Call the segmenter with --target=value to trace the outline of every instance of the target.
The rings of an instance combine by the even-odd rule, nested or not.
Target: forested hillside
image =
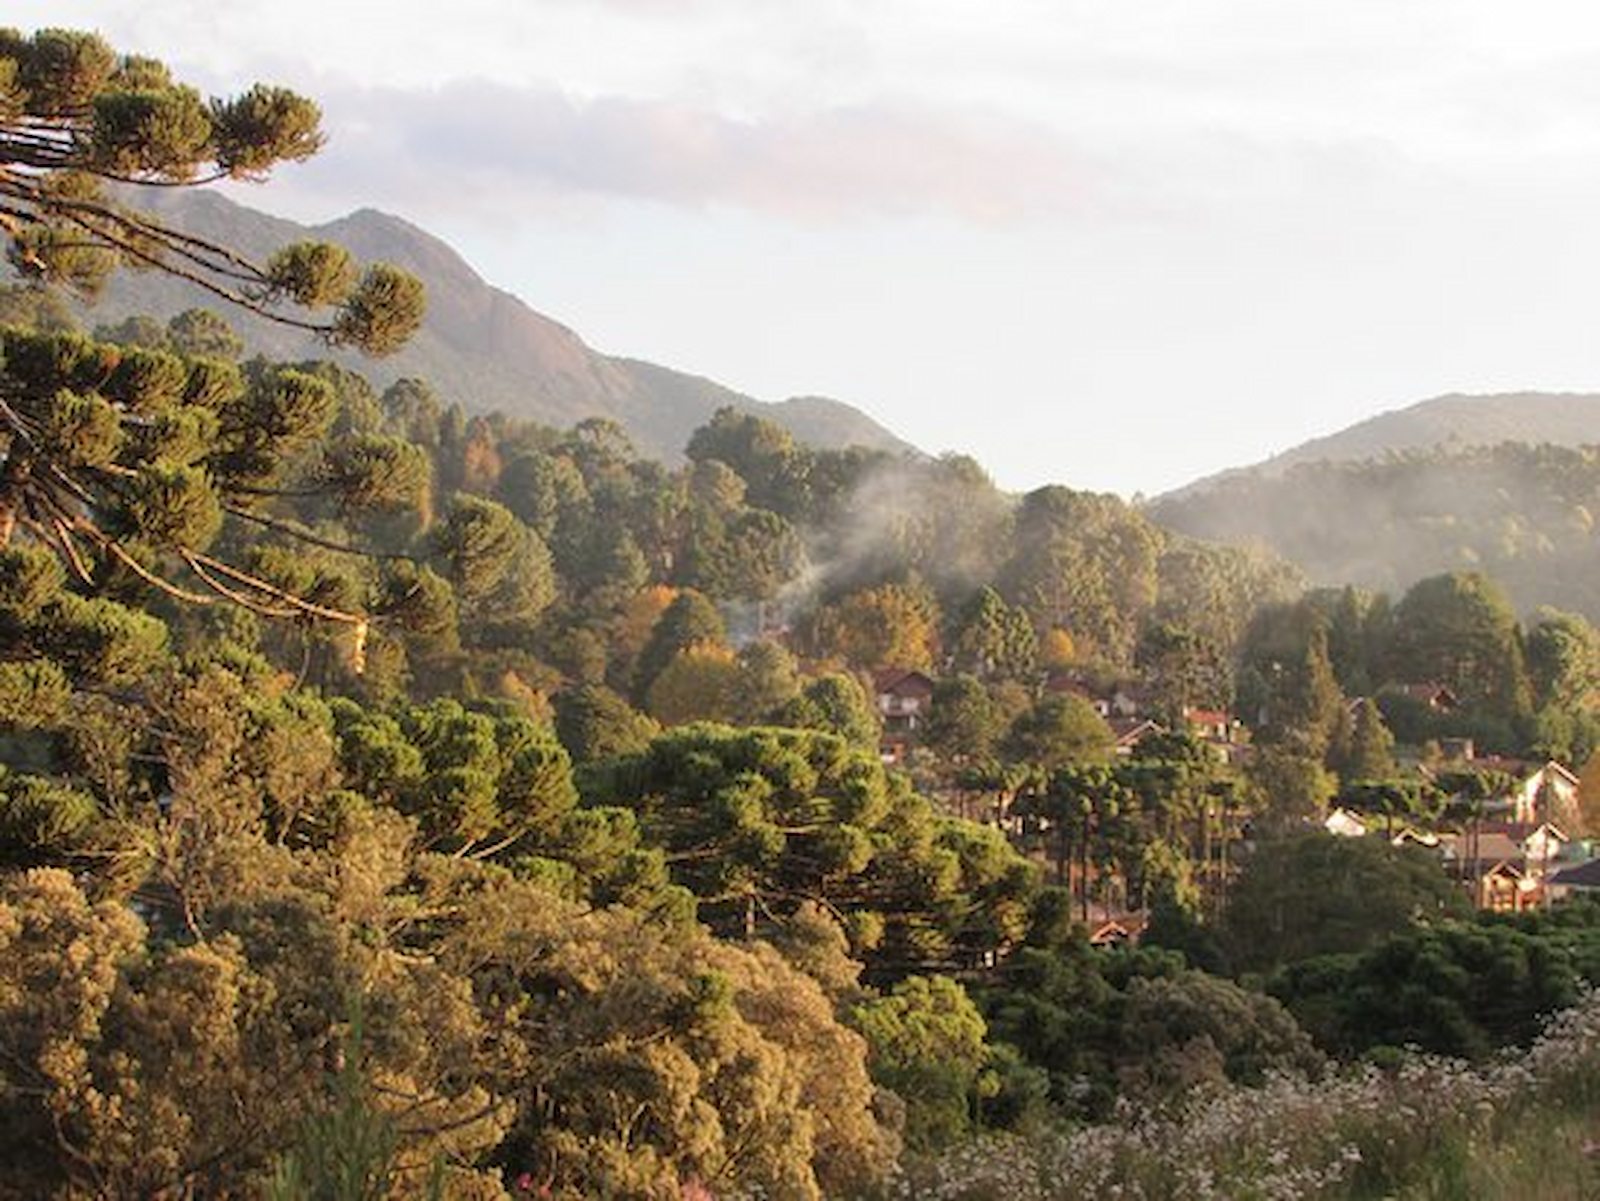
[[[1199,480],[1162,498],[1177,500],[1239,476],[1277,477],[1300,465],[1319,463],[1355,463],[1409,453],[1491,447],[1506,442],[1577,447],[1600,443],[1600,395],[1586,393],[1523,392],[1499,394],[1439,396],[1371,417],[1328,435],[1306,441],[1254,465],[1237,468]]]
[[[1300,463],[1280,475],[1242,474],[1156,502],[1147,510],[1152,521],[1195,537],[1268,548],[1294,563],[1319,584],[1351,583],[1392,592],[1402,591],[1423,576],[1451,570],[1481,570],[1499,579],[1521,611],[1549,605],[1600,617],[1600,547],[1592,528],[1600,497],[1600,455],[1594,448],[1505,442],[1492,447],[1408,452],[1360,462]]]

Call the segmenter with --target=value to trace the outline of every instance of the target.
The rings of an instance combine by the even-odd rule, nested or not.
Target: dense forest
[[[1185,1129],[1185,1106],[1251,1096],[1366,1097],[1368,1126],[1306,1139],[1278,1165],[1385,1193],[1416,1171],[1376,1112],[1418,1079],[1408,1046],[1458,1058],[1474,1083],[1437,1129],[1462,1129],[1486,1094],[1514,1116],[1594,1058],[1583,980],[1600,967],[1600,911],[1580,903],[1551,916],[1479,916],[1428,850],[1320,834],[1315,821],[1333,800],[1393,820],[1478,822],[1500,783],[1444,743],[1585,763],[1596,747],[1600,638],[1584,618],[1551,610],[1523,622],[1487,576],[1443,573],[1391,600],[1352,588],[1308,592],[1282,560],[1169,534],[1117,498],[1052,487],[1008,497],[971,460],[808,448],[768,420],[726,409],[694,432],[676,468],[638,455],[607,420],[556,429],[485,412],[409,378],[377,391],[348,366],[248,356],[224,315],[236,307],[308,324],[333,343],[390,351],[421,321],[421,293],[404,273],[307,242],[256,263],[123,207],[98,181],[254,177],[317,148],[315,107],[270,87],[207,105],[153,61],[118,56],[95,36],[0,33],[10,258],[22,277],[0,300],[0,978],[0,1198],[994,1197],[983,1170],[1063,1144],[1086,1172],[1085,1132]],[[51,288],[86,292],[128,264],[205,279],[217,308],[78,328]],[[1255,1142],[1240,1133],[1176,1168],[1158,1137],[1096,1179],[1136,1196],[1200,1196],[1183,1182]],[[890,672],[920,671],[932,692],[920,723],[890,748],[879,686]],[[1112,911],[1148,923],[1139,946],[1098,946],[1090,929]],[[1531,1056],[1514,1089],[1488,1067],[1506,1047]],[[1450,691],[1448,711],[1416,700],[1416,684]],[[1117,697],[1140,714],[1123,744]],[[1347,1064],[1407,1064],[1391,1078]]]

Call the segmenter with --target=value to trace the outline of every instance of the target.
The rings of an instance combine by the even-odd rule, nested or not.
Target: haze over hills
[[[720,407],[734,406],[778,421],[801,440],[820,447],[863,446],[899,453],[917,450],[854,407],[821,397],[800,397],[777,403],[762,402],[704,378],[647,362],[599,353],[570,329],[532,309],[520,299],[487,283],[446,243],[406,221],[368,207],[314,228],[265,214],[212,192],[176,189],[152,200],[142,192],[139,200],[178,227],[261,258],[285,243],[309,238],[342,244],[363,262],[388,261],[416,273],[426,285],[429,311],[421,331],[404,350],[384,360],[333,351],[307,334],[214,302],[195,286],[160,272],[120,272],[84,319],[109,324],[142,312],[162,320],[190,307],[214,307],[237,329],[251,350],[277,359],[333,358],[364,373],[379,389],[405,375],[424,378],[445,398],[478,412],[496,409],[563,428],[592,415],[617,419],[644,453],[670,461],[680,456],[690,433]]]
[[[1521,393],[1490,396],[1445,396],[1377,417],[1287,451],[1260,464],[1204,479],[1153,501],[1146,512],[1157,523],[1190,536],[1240,545],[1265,546],[1299,566],[1315,584],[1352,583],[1397,594],[1425,576],[1453,570],[1480,570],[1498,579],[1524,612],[1545,604],[1575,610],[1600,621],[1600,406],[1600,395]]]
[[[1320,462],[1356,462],[1405,451],[1450,447],[1492,446],[1504,442],[1566,446],[1600,444],[1600,393],[1519,392],[1495,394],[1446,394],[1374,416],[1333,433],[1307,441],[1251,466],[1230,469],[1198,480],[1155,499],[1157,505],[1209,488],[1241,474],[1279,476],[1298,464]]]

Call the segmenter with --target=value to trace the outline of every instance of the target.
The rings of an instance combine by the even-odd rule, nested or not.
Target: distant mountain
[[[1383,413],[1326,436],[1313,439],[1249,467],[1235,468],[1201,479],[1157,499],[1157,505],[1213,487],[1220,482],[1243,474],[1278,476],[1298,464],[1320,462],[1359,462],[1395,452],[1496,445],[1505,442],[1575,446],[1600,444],[1600,394],[1521,392],[1483,395],[1447,394]]]
[[[445,400],[457,400],[469,411],[497,410],[560,427],[597,415],[621,422],[642,452],[668,460],[679,458],[691,432],[720,407],[729,405],[776,420],[802,441],[821,447],[856,445],[898,453],[919,453],[867,415],[841,402],[811,397],[765,403],[702,378],[643,361],[604,355],[587,346],[576,333],[485,281],[446,243],[402,219],[367,208],[322,225],[308,227],[250,209],[214,192],[178,190],[138,201],[158,209],[166,220],[187,231],[261,257],[287,242],[309,238],[338,242],[363,261],[388,261],[418,274],[428,290],[428,314],[422,329],[404,351],[383,360],[335,352],[303,333],[222,305],[191,285],[161,273],[124,272],[115,277],[103,298],[84,314],[87,322],[113,324],[138,312],[163,319],[190,307],[209,307],[226,317],[254,352],[289,360],[329,356],[363,373],[380,389],[404,375],[425,378]]]
[[[1422,577],[1455,570],[1480,570],[1501,582],[1518,608],[1526,612],[1543,605],[1578,611],[1600,623],[1600,446],[1564,446],[1505,441],[1491,447],[1439,445],[1429,450],[1386,450],[1382,455],[1358,462],[1323,459],[1292,464],[1279,470],[1249,469],[1156,500],[1146,514],[1159,525],[1196,538],[1270,549],[1298,566],[1314,584],[1355,584],[1397,596]]]

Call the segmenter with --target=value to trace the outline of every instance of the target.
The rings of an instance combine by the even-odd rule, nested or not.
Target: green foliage
[[[799,695],[776,711],[774,717],[779,724],[836,735],[858,749],[873,749],[877,747],[881,730],[877,712],[865,689],[855,677],[838,672],[821,675],[804,685]]]
[[[887,994],[852,1007],[850,1024],[865,1037],[870,1053],[869,1063],[874,1080],[897,1093],[906,1104],[906,1140],[909,1147],[923,1152],[950,1145],[971,1131],[983,1071],[992,1055],[983,1018],[960,984],[943,976],[911,976],[895,985]]]
[[[1347,747],[1333,760],[1332,765],[1345,780],[1369,780],[1393,777],[1397,772],[1394,756],[1394,740],[1376,703],[1370,698],[1363,698],[1356,706],[1352,730]]]
[[[333,1078],[331,1102],[326,1109],[303,1119],[295,1146],[280,1159],[265,1193],[269,1201],[389,1201],[395,1181],[395,1159],[399,1141],[393,1119],[376,1108],[364,1069],[361,1024],[358,1016],[339,1054],[340,1064]]]
[[[425,310],[425,298],[421,283],[414,277],[390,265],[376,264],[368,268],[355,288],[343,300],[343,306],[329,336],[333,341],[353,345],[373,355],[390,354],[400,349],[420,326]]]
[[[225,360],[236,360],[243,354],[244,343],[222,317],[207,309],[189,309],[174,315],[167,323],[166,335],[168,343],[179,355],[188,358],[210,357]]]
[[[556,701],[556,732],[576,763],[587,763],[643,752],[660,731],[659,725],[646,715],[635,710],[618,694],[602,685],[588,685],[563,691]]]
[[[1312,579],[1340,581],[1397,595],[1425,576],[1454,571],[1481,571],[1502,584],[1519,613],[1547,604],[1600,620],[1600,600],[1593,534],[1600,456],[1594,448],[1504,441],[1494,445],[1442,445],[1359,462],[1302,463],[1275,477],[1246,474],[1155,503],[1152,518],[1192,536],[1243,545],[1264,545],[1298,565]],[[1326,514],[1339,514],[1338,523],[1325,521]],[[1503,428],[1482,441],[1503,436]]]
[[[1250,782],[1260,798],[1267,823],[1275,830],[1303,829],[1307,821],[1318,821],[1324,816],[1327,805],[1337,792],[1337,780],[1317,759],[1284,747],[1263,746],[1246,769]]]
[[[1026,494],[1018,510],[1011,557],[999,575],[999,590],[1029,612],[1037,628],[1067,628],[1076,639],[1113,662],[1130,661],[1141,619],[1149,612],[1157,597],[1160,532],[1115,498],[1051,486]]]
[[[763,728],[740,730],[700,724],[667,732],[640,755],[616,761],[586,784],[586,802],[626,805],[637,813],[645,842],[663,849],[675,880],[700,897],[700,915],[721,933],[747,935],[767,928],[809,901],[825,904],[860,936],[856,946],[876,969],[896,971],[952,961],[977,961],[1021,939],[1035,882],[1032,870],[997,834],[959,822],[937,823],[928,804],[886,773],[875,755],[822,732]]]
[[[985,760],[993,754],[1004,731],[1003,716],[998,706],[978,679],[968,674],[944,678],[935,686],[924,735],[925,742],[942,756],[955,763],[967,763]]]
[[[282,482],[292,458],[328,429],[330,398],[305,377],[256,367],[248,388],[233,364],[241,344],[219,317],[199,309],[180,314],[165,328],[134,319],[95,343],[30,313],[32,329],[1,327],[0,399],[8,415],[0,477],[0,548],[20,529],[61,556],[86,583],[94,572],[130,572],[172,598],[220,597],[263,611],[320,615],[358,625],[362,618],[276,594],[229,566],[195,561],[223,532],[224,514],[260,509],[264,490]],[[233,306],[380,354],[397,349],[421,322],[421,284],[390,266],[373,265],[359,280],[345,250],[308,244],[286,249],[260,265],[234,250],[180,233],[132,202],[142,186],[188,186],[221,178],[262,178],[278,162],[304,159],[321,145],[318,109],[290,91],[259,85],[237,99],[206,101],[154,59],[118,56],[98,35],[46,29],[27,37],[7,31],[0,55],[0,184],[10,265],[28,280],[94,297],[112,271],[123,265],[179,276]],[[388,478],[403,464],[408,477],[372,493],[379,466],[369,452],[358,473],[349,453],[335,459],[346,502],[396,505],[420,500],[419,457],[408,448],[390,448]],[[338,305],[324,322],[291,310]]]
[[[332,497],[347,510],[387,511],[420,509],[425,503],[430,487],[430,463],[420,448],[403,440],[375,435],[361,435],[345,439],[327,449],[323,466],[324,480]]]
[[[1332,744],[1344,721],[1344,700],[1330,659],[1329,622],[1313,604],[1303,600],[1295,603],[1269,606],[1257,612],[1247,631],[1241,653],[1239,699],[1246,712],[1257,716],[1256,723],[1261,739],[1308,759],[1322,759]]]
[[[25,730],[50,727],[61,723],[67,715],[70,701],[70,683],[59,665],[50,659],[36,658],[14,662],[0,662],[0,727]]]
[[[49,647],[51,654],[79,684],[112,688],[136,684],[148,678],[165,659],[169,632],[159,619],[104,598],[85,599],[74,594],[63,594],[40,614],[40,622],[29,634],[30,643]]]
[[[925,589],[897,584],[886,584],[853,592],[819,609],[814,616],[811,640],[819,655],[874,669],[886,667],[921,669],[931,668],[937,649],[938,614],[936,601]]]
[[[1600,970],[1600,929],[1591,906],[1569,916],[1457,923],[1395,933],[1358,954],[1319,957],[1290,964],[1270,977],[1267,988],[1290,1008],[1322,1047],[1345,1058],[1383,1047],[1415,1046],[1442,1055],[1478,1059],[1514,1044],[1527,1044],[1537,1035],[1548,1015],[1578,1002],[1584,982]]]
[[[458,853],[498,853],[527,839],[534,847],[555,837],[563,820],[577,802],[569,756],[552,733],[521,718],[472,712],[452,700],[441,700],[425,707],[408,707],[395,717],[364,712],[349,704],[336,709],[340,758],[350,783],[369,796],[386,801],[416,819],[424,839]]]
[[[1399,678],[1415,681],[1438,681],[1450,687],[1463,702],[1492,705],[1507,713],[1524,712],[1531,703],[1515,616],[1505,595],[1487,577],[1474,573],[1453,573],[1424,579],[1411,587],[1394,611],[1395,633],[1390,649]]]
[[[1008,606],[993,588],[985,586],[969,602],[960,619],[952,644],[955,663],[962,670],[984,678],[992,677],[1021,680],[1031,679],[1037,660],[1037,636],[1026,612],[1019,607]]]
[[[693,646],[679,653],[656,675],[646,695],[646,708],[650,715],[666,726],[680,725],[693,721],[733,721],[738,715],[735,706],[739,670],[731,652],[716,646]]]
[[[217,163],[233,178],[259,178],[277,161],[299,161],[311,156],[322,146],[319,111],[314,104],[282,88],[258,84],[231,100],[211,102],[211,115],[217,143]]]
[[[797,663],[793,654],[776,641],[762,640],[749,644],[740,650],[737,657],[738,675],[734,683],[730,706],[735,720],[745,723],[769,721],[775,713],[799,694],[801,682]]]
[[[477,905],[443,947],[446,967],[472,973],[476,998],[501,1039],[527,1056],[508,1145],[527,1157],[558,1196],[679,1196],[707,1181],[797,1198],[848,1195],[881,1181],[894,1146],[874,1116],[862,1039],[840,1027],[822,990],[762,943],[741,947],[715,941],[696,928],[663,927],[626,910],[584,911],[525,885],[499,885]]]
[[[495,621],[530,621],[552,601],[555,587],[550,556],[542,541],[503,506],[483,498],[457,493],[431,537],[431,551],[455,589],[466,613],[481,620],[492,617]]]
[[[1266,1072],[1312,1069],[1318,1061],[1309,1040],[1279,1003],[1225,980],[1185,968],[1180,957],[1157,950],[1096,951],[1080,937],[1056,949],[1025,949],[1008,964],[999,981],[979,994],[993,1039],[1016,1046],[1028,1060],[1049,1072],[1051,1098],[1070,1113],[1103,1115],[1119,1092],[1154,1105],[1178,1099],[1196,1087],[1213,1086],[1225,1080],[1259,1081]]]
[[[0,767],[0,864],[11,866],[57,861],[70,854],[99,816],[98,807],[92,797],[50,779],[8,772]]]
[[[320,115],[314,104],[284,89],[259,85],[237,98],[207,101],[153,59],[118,56],[98,35],[44,29],[29,37],[8,36],[3,59],[10,83],[0,116],[7,132],[3,191],[12,219],[8,229],[9,259],[24,276],[94,295],[114,268],[124,263],[183,274],[235,305],[314,328],[326,337],[382,354],[397,348],[421,321],[420,287],[414,279],[383,265],[373,266],[358,284],[342,252],[328,247],[291,249],[258,266],[239,254],[186,239],[151,214],[108,197],[103,181],[137,185],[190,186],[223,177],[261,179],[278,163],[306,159],[321,146]],[[332,303],[341,306],[330,321],[320,324],[286,316],[278,306],[282,299],[313,308]]]
[[[1007,750],[1017,759],[1051,769],[1078,763],[1103,761],[1109,758],[1113,749],[1114,738],[1110,729],[1088,701],[1073,694],[1052,694],[1046,696],[1014,722],[1007,737]]]
[[[1377,838],[1344,838],[1319,833],[1264,842],[1245,867],[1232,893],[1221,929],[1225,949],[1236,970],[1261,971],[1323,954],[1360,951],[1416,922],[1462,913],[1467,903],[1441,871],[1435,857],[1417,848],[1396,848]]]
[[[692,590],[684,590],[677,595],[660,617],[640,655],[636,671],[636,695],[642,697],[669,662],[680,653],[698,644],[721,644],[725,638],[724,624],[714,605],[704,596]]]

